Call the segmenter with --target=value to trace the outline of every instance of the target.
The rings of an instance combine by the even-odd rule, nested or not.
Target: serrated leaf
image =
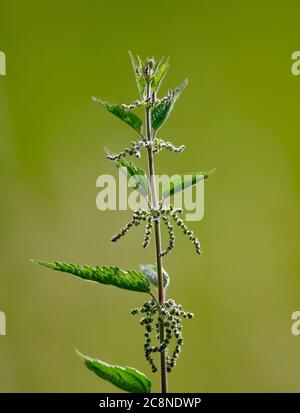
[[[115,266],[101,266],[82,265],[69,263],[53,262],[49,262],[37,260],[31,260],[33,262],[57,271],[65,272],[86,280],[103,284],[109,285],[128,290],[147,293],[150,292],[150,284],[147,278],[142,273],[132,270],[123,270]]]
[[[151,284],[155,286],[156,287],[158,287],[157,270],[157,266],[152,264],[144,264],[146,265],[141,264],[140,266],[141,270],[142,273],[147,277]],[[163,268],[163,284],[164,288],[167,288],[169,284],[170,280],[168,273]]]
[[[172,103],[172,99],[173,98],[169,97],[165,99],[164,99],[153,108],[151,114],[151,125],[154,130],[158,130],[163,124],[166,120],[170,112]]]
[[[186,79],[182,84],[173,91],[165,98],[160,101],[157,105],[155,105],[151,112],[151,125],[154,130],[158,130],[168,118],[173,109],[174,106],[177,100],[187,85],[189,81]]]
[[[150,393],[151,389],[151,382],[146,376],[146,375],[133,368],[129,367],[123,367],[115,365],[111,365],[103,361],[97,359],[91,358],[82,354],[77,351],[77,353],[83,361],[85,365],[88,369],[92,371],[99,377],[111,383],[117,387],[125,391],[132,393]]]
[[[165,62],[163,57],[155,68],[155,74],[154,74],[151,86],[152,86],[153,90],[157,92],[159,89],[166,75],[169,68],[169,58],[165,59],[167,60]]]
[[[129,53],[134,71],[135,75],[135,77],[139,93],[142,99],[144,96],[146,86],[146,82],[144,77],[143,75],[138,73],[139,67],[142,71],[142,63],[139,57],[140,56],[137,56],[138,62],[135,58],[131,52],[129,50]]]
[[[143,124],[141,119],[131,111],[125,108],[121,105],[116,104],[112,104],[106,101],[93,97],[93,100],[98,104],[105,108],[108,111],[113,114],[126,123],[134,129],[139,133],[141,133]]]
[[[133,189],[137,190],[140,194],[146,198],[148,195],[150,191],[149,187],[149,183],[145,170],[136,166],[135,164],[124,159],[119,160],[115,161],[116,165],[118,168],[122,168],[121,170],[125,173],[128,179],[132,178],[132,179],[135,183]]]
[[[180,191],[182,191],[190,187],[195,185],[201,181],[208,179],[211,175],[215,173],[216,169],[215,168],[211,170],[206,172],[195,172],[187,174],[181,174],[175,175],[173,179],[168,183],[162,187],[162,195],[164,199]]]

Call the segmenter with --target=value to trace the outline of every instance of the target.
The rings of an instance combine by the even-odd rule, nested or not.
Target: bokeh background
[[[90,101],[93,95],[115,102],[129,102],[138,97],[127,49],[142,55],[171,55],[171,68],[162,90],[176,86],[187,76],[190,82],[161,134],[176,144],[186,143],[187,151],[180,155],[162,153],[157,172],[171,173],[218,168],[218,173],[205,186],[205,220],[190,224],[202,240],[204,255],[198,258],[187,240],[178,233],[176,251],[165,260],[165,266],[171,276],[170,295],[196,314],[196,319],[185,323],[185,347],[176,371],[170,375],[170,390],[179,392],[222,391],[299,391],[300,338],[291,335],[291,313],[300,308],[299,247],[300,219],[299,108],[300,78],[291,74],[291,53],[299,48],[299,21],[300,5],[298,1],[176,1],[74,1],[0,0],[0,49],[7,54],[7,77],[0,77],[1,248],[0,309],[7,315],[7,336],[0,336],[0,392],[72,391],[95,392],[116,391],[110,384],[102,381],[83,367],[73,349],[116,364],[133,366],[151,375],[143,357],[143,333],[135,318],[129,315],[130,309],[143,301],[145,296],[108,287],[95,285],[33,265],[28,260],[34,258],[96,264],[116,264],[126,268],[154,260],[153,249],[145,252],[140,248],[142,230],[132,231],[126,239],[116,245],[110,243],[110,238],[129,217],[129,212],[99,212],[96,208],[96,178],[103,173],[118,174],[104,158],[103,146],[119,151],[134,137],[130,129]],[[155,375],[153,389],[158,391],[158,379]]]

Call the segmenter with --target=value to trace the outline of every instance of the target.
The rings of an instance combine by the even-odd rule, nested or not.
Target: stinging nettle
[[[155,264],[140,265],[140,270],[122,269],[116,266],[96,266],[34,260],[34,262],[54,270],[68,273],[83,279],[113,286],[123,289],[148,294],[148,298],[141,306],[131,310],[132,315],[140,314],[140,325],[144,327],[144,355],[153,373],[160,372],[161,393],[168,393],[168,374],[172,372],[178,361],[184,342],[182,320],[194,318],[194,314],[185,310],[171,298],[166,298],[170,278],[163,266],[163,258],[174,250],[176,230],[180,230],[193,245],[196,253],[201,255],[202,249],[197,237],[180,216],[184,210],[171,203],[167,204],[165,199],[159,199],[155,183],[155,165],[154,158],[163,150],[171,152],[170,157],[182,153],[185,148],[184,144],[177,146],[161,137],[160,130],[170,115],[178,98],[188,84],[187,80],[174,89],[170,89],[166,96],[160,98],[158,92],[169,68],[169,59],[162,58],[158,63],[153,57],[143,60],[138,56],[133,56],[129,51],[139,93],[138,99],[128,104],[113,104],[98,98],[92,98],[95,102],[131,127],[139,137],[115,155],[106,149],[106,157],[118,168],[122,167],[126,174],[127,179],[137,179],[132,189],[145,199],[146,207],[135,209],[131,220],[112,236],[111,241],[116,242],[124,238],[129,231],[138,226],[144,226],[145,232],[141,247],[146,248],[153,242],[155,253]],[[145,374],[133,368],[113,365],[77,352],[85,366],[101,378],[128,392],[151,393],[151,381]],[[127,159],[133,157],[140,158],[145,152],[148,162],[148,172]],[[190,187],[199,183],[192,177],[201,176],[206,180],[214,171],[206,172],[198,172],[191,175]],[[183,185],[174,183],[171,188],[171,196],[184,190]],[[161,239],[161,230],[165,230],[168,237],[167,245],[163,246]],[[134,110],[143,107],[145,117],[144,123]]]

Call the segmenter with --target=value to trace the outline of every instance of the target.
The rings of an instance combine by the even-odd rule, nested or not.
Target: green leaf
[[[127,174],[126,175],[128,179],[132,179],[135,184],[134,183],[133,189],[137,190],[140,194],[146,198],[148,195],[150,191],[149,187],[149,183],[145,170],[136,166],[134,163],[129,162],[124,159],[120,159],[122,160],[116,160],[115,163],[118,168],[122,167],[122,171]]]
[[[162,195],[164,199],[180,191],[182,191],[190,187],[195,185],[201,181],[207,179],[216,172],[216,168],[206,172],[195,172],[188,174],[182,174],[174,175],[174,179],[170,179],[170,182],[162,187]]]
[[[122,105],[112,104],[103,100],[93,97],[93,100],[98,104],[105,108],[108,111],[116,116],[122,120],[134,129],[139,133],[141,133],[142,129],[142,121],[139,117],[129,110],[124,108]]]
[[[151,112],[151,125],[154,130],[158,130],[168,118],[177,100],[187,85],[189,81],[186,79],[182,84],[173,91],[170,92],[168,96],[164,98],[156,105],[154,107]]]
[[[140,265],[141,271],[146,277],[147,277],[151,284],[157,287],[158,287],[157,270],[157,266],[152,264],[148,264],[142,265],[143,264]],[[169,284],[170,281],[168,273],[163,268],[163,284],[164,288],[167,288]]]
[[[152,83],[151,85],[153,90],[157,92],[159,89],[166,75],[169,68],[169,58],[166,59],[166,61],[164,61],[164,56],[157,65],[155,69],[155,73],[153,77]]]
[[[49,262],[37,260],[31,260],[33,262],[57,271],[65,272],[86,280],[103,284],[111,285],[128,290],[147,293],[150,292],[150,284],[147,278],[142,273],[132,270],[123,270],[115,266],[101,266],[82,265],[69,263],[53,262]]]
[[[144,96],[145,91],[146,87],[146,81],[143,75],[138,73],[140,72],[138,71],[142,71],[142,64],[141,60],[138,55],[137,57],[137,61],[131,52],[130,50],[129,53],[134,71],[137,85],[141,98],[145,97]]]
[[[96,375],[105,380],[108,381],[117,387],[125,391],[132,393],[150,393],[151,389],[151,381],[144,374],[133,368],[129,367],[122,367],[114,365],[111,365],[103,361],[86,356],[77,351],[77,353],[84,363],[87,368],[95,373]]]

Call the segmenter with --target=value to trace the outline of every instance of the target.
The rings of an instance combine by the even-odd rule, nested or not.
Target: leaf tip
[[[183,82],[182,85],[182,90],[184,90],[188,84],[189,82],[190,81],[186,78]]]
[[[77,356],[82,360],[84,361],[85,357],[76,347],[74,350],[74,351]]]
[[[54,263],[55,262],[50,262],[42,260],[31,259],[31,263],[32,262],[51,269],[55,269],[56,262]]]
[[[34,259],[30,259],[30,260],[32,263],[41,265],[46,266],[50,265],[51,263],[46,261]]]

